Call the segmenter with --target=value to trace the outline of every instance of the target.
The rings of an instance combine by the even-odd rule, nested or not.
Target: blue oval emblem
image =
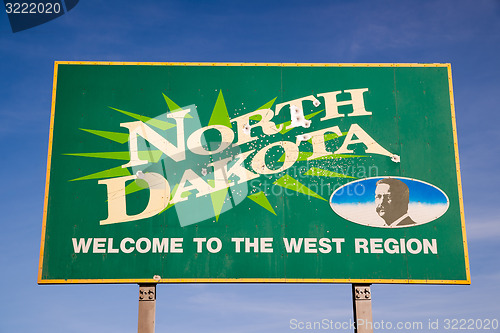
[[[354,181],[344,185],[334,191],[330,199],[330,204],[335,213],[347,220],[359,224],[373,227],[390,228],[409,227],[424,224],[435,220],[443,215],[449,207],[449,200],[446,194],[436,186],[419,180],[401,177],[374,177]]]

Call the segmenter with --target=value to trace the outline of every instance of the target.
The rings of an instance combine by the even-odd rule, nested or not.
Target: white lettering
[[[277,133],[281,130],[283,126],[282,124],[277,127],[275,123],[270,120],[274,117],[274,112],[270,109],[260,109],[241,116],[231,119],[231,122],[236,122],[238,137],[238,141],[232,145],[234,146],[238,146],[248,142],[254,141],[258,137],[251,137],[251,129],[257,127],[261,127],[264,134],[268,135],[272,135]],[[250,118],[253,118],[257,115],[261,117],[261,118],[257,123],[250,125]],[[250,130],[248,131],[246,130],[247,126]]]
[[[332,152],[326,150],[325,139],[325,134],[331,132],[338,136],[342,136],[342,132],[340,130],[338,126],[332,127],[308,133],[311,137],[311,139],[313,150],[313,154],[306,160],[311,160],[332,154]],[[296,143],[297,147],[300,143],[298,138]]]
[[[330,240],[326,238],[321,238],[319,241],[319,251],[322,253],[330,253],[332,249],[331,245],[330,244]]]
[[[99,221],[101,225],[125,222],[148,218],[157,214],[163,210],[168,205],[170,197],[170,188],[168,182],[159,174],[151,172],[147,173],[141,173],[141,179],[145,180],[149,187],[150,195],[148,204],[144,211],[135,215],[127,215],[126,208],[125,182],[137,179],[137,175],[126,176],[100,180],[99,179],[98,184],[103,184],[107,186],[108,207],[108,219]]]
[[[294,143],[289,141],[279,141],[281,142],[276,142],[265,147],[257,153],[252,161],[252,167],[257,173],[262,174],[273,174],[281,172],[291,167],[297,160],[299,156],[299,150],[298,146]],[[281,146],[285,151],[285,160],[280,168],[273,170],[269,169],[266,164],[266,154],[268,150],[276,146]]]
[[[106,248],[105,250],[106,242],[106,238],[94,238],[93,247],[93,253],[106,253]]]
[[[193,238],[193,243],[194,241],[197,245],[197,253],[202,253],[203,251],[203,243],[206,242],[206,238]]]
[[[314,102],[316,99],[313,95],[309,95],[304,97],[292,100],[287,102],[281,103],[276,104],[275,111],[276,109],[275,114],[278,115],[283,107],[287,105],[295,105],[300,108],[302,109],[302,102],[307,100],[312,101]]]
[[[284,243],[285,247],[287,253],[295,252],[296,253],[300,252],[301,247],[303,240],[303,238],[299,238],[297,242],[297,239],[295,238],[291,238],[289,241],[287,238],[283,238]]]
[[[92,242],[92,238],[88,238],[86,242],[84,238],[80,238],[77,244],[77,240],[76,238],[72,238],[73,247],[74,249],[74,253],[80,253],[81,250],[84,253],[88,253],[89,248]]]
[[[244,240],[244,238],[232,238],[231,241],[235,243],[235,251],[236,253],[240,253],[241,249],[241,244]]]
[[[107,253],[119,253],[119,249],[115,248],[113,248],[113,238],[108,238],[108,248]]]
[[[366,133],[360,126],[356,124],[352,124],[341,147],[336,151],[335,150],[334,154],[343,154],[352,153],[355,151],[348,149],[348,145],[363,143],[366,147],[365,153],[378,154],[388,156],[394,155],[388,151],[381,146]],[[353,139],[354,134],[358,139]]]
[[[360,239],[356,238],[355,241],[355,253],[360,253],[361,250],[363,250],[363,253],[369,253],[368,248],[368,240],[364,239]]]
[[[222,243],[220,239],[215,237],[211,237],[213,238],[208,239],[207,244],[207,248],[210,253],[218,253],[222,248]],[[211,245],[214,243],[216,243],[216,247],[215,248]]]
[[[382,243],[383,239],[379,238],[373,238],[371,239],[370,240],[370,252],[373,253],[383,253],[382,247]]]
[[[392,238],[388,238],[390,239],[385,240],[384,245],[384,249],[386,253],[392,254],[399,253],[399,249],[397,240]]]
[[[191,169],[186,169],[175,193],[172,200],[173,204],[184,201],[188,199],[188,197],[182,197],[183,193],[187,192],[191,190],[195,190],[198,192],[196,198],[210,193],[214,189]],[[186,182],[189,182],[191,185],[186,186]]]
[[[137,240],[136,245],[136,250],[140,253],[146,253],[150,251],[151,249],[151,241],[147,238],[141,238]],[[145,247],[144,248],[140,245],[143,243],[145,243]]]
[[[231,145],[234,139],[234,134],[231,128],[221,125],[211,125],[204,127],[197,130],[188,137],[187,144],[188,148],[194,153],[201,155],[207,155],[216,154],[222,151]],[[213,151],[207,150],[203,147],[202,140],[204,132],[210,129],[214,129],[218,131],[221,135],[221,142],[217,149]]]
[[[254,242],[250,241],[250,238],[245,238],[245,252],[248,253],[250,252],[250,249],[253,249],[253,252],[259,252],[259,246],[258,248],[259,243],[258,242],[258,238],[254,238],[253,241]]]
[[[338,101],[336,96],[343,92],[341,91],[329,92],[321,94],[318,94],[318,97],[323,97],[325,101],[325,110],[326,116],[320,119],[321,121],[345,116],[337,111],[339,106],[352,105],[353,109],[353,112],[348,114],[348,116],[359,116],[370,115],[373,113],[366,111],[364,103],[363,93],[368,91],[368,87],[360,89],[344,90],[344,93],[349,93],[351,96],[351,100],[343,101]]]
[[[406,245],[408,252],[412,254],[417,254],[421,252],[422,250],[422,243],[417,239],[413,238],[409,240],[408,241]],[[413,250],[412,244],[416,244],[416,248],[414,249]]]
[[[273,251],[272,245],[273,239],[274,238],[261,238],[260,241],[260,252],[263,253],[272,253]]]
[[[137,136],[140,136],[153,145],[167,156],[178,162],[185,159],[184,126],[184,117],[189,111],[188,109],[166,114],[168,118],[172,118],[176,121],[177,137],[177,146],[175,146],[159,134],[152,129],[146,124],[141,121],[130,122],[126,123],[121,123],[120,126],[129,129],[129,140],[130,162],[121,166],[124,168],[147,164],[148,160],[141,160],[138,155],[138,151]]]
[[[317,253],[316,244],[317,239],[315,238],[305,238],[304,241],[304,252],[307,253]]]
[[[343,238],[332,238],[332,243],[333,241],[336,245],[336,253],[341,253],[341,247],[343,242],[345,242],[345,239]]]
[[[430,243],[428,239],[423,239],[423,245],[424,253],[427,254],[429,253],[429,249],[433,254],[437,254],[437,243],[436,239],[432,239]]]
[[[160,253],[164,252],[162,253],[168,252],[168,247],[169,239],[167,238],[162,238],[161,241],[157,238],[154,238],[153,241],[153,248],[152,252],[155,253],[159,252]]]
[[[132,247],[127,248],[126,245],[128,243],[132,244],[132,245],[136,242],[131,238],[125,238],[121,241],[120,246],[120,250],[124,253],[129,253],[133,252],[134,248]]]
[[[182,242],[183,244],[183,238],[171,238],[170,247],[170,253],[183,253]]]

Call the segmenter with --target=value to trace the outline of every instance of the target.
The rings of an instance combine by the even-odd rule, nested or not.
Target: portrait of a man
[[[375,197],[376,211],[380,217],[384,220],[386,225],[392,227],[408,226],[417,224],[415,223],[408,214],[409,196],[409,187],[403,182],[394,178],[384,178],[376,182]]]

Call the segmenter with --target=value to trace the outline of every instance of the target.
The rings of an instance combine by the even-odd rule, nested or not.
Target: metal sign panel
[[[43,227],[38,283],[305,282],[431,283],[470,284],[459,168],[450,64],[369,64],[127,63],[57,62],[55,72]]]

